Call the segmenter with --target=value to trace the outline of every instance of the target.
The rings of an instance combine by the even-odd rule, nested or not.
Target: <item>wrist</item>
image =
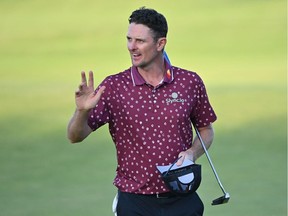
[[[87,114],[88,115],[91,109],[87,109],[79,108],[76,107],[76,111],[75,112],[79,114]]]
[[[194,151],[190,148],[186,150],[186,154],[191,161],[195,162],[196,158],[195,157]]]
[[[77,120],[78,121],[82,121],[87,122],[87,118],[88,120],[90,110],[82,109],[80,109],[76,108],[73,118]]]

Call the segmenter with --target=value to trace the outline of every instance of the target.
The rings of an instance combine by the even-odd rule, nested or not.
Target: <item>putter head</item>
[[[212,205],[217,205],[227,203],[229,201],[230,197],[229,193],[225,193],[224,195],[212,201]]]

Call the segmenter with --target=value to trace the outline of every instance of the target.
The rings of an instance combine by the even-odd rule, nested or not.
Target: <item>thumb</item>
[[[178,156],[179,159],[178,160],[176,164],[177,166],[181,166],[185,158],[185,153],[184,152],[180,152]]]
[[[102,97],[100,96],[105,92],[103,91],[107,88],[105,86],[101,86],[98,91],[96,95],[99,94],[101,95],[98,97]]]
[[[100,87],[96,94],[96,95],[93,96],[94,100],[96,103],[96,105],[99,101],[102,95],[103,94],[106,87],[105,86],[101,86],[103,87]]]

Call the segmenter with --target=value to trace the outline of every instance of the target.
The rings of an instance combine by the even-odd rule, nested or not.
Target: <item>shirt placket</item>
[[[159,86],[155,87],[148,85],[150,89],[150,92],[151,90],[149,97],[148,95],[149,99],[149,110],[153,113],[157,113],[160,108],[160,104],[159,91]]]

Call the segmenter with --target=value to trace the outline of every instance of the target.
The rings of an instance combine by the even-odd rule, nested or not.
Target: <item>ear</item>
[[[158,51],[162,51],[164,48],[167,42],[167,39],[164,37],[160,38],[159,38],[157,42],[157,49]]]

